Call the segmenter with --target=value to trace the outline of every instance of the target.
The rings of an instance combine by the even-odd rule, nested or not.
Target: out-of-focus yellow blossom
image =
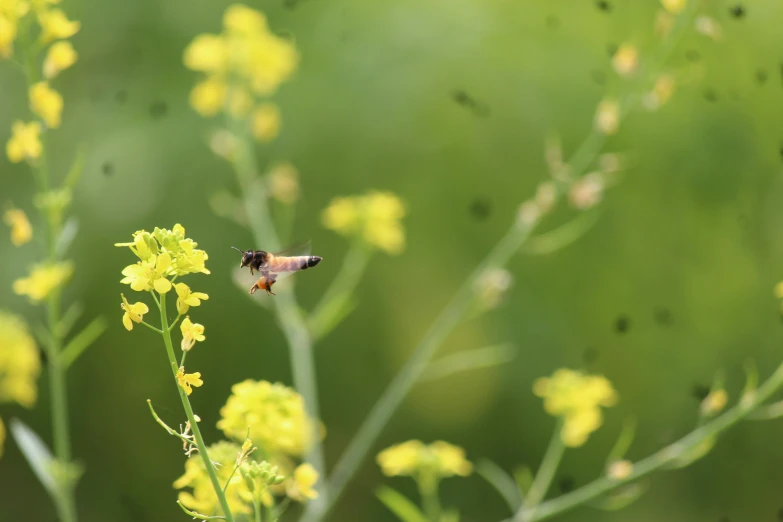
[[[207,74],[207,80],[196,86],[191,94],[191,104],[201,115],[208,116],[215,114],[224,108],[237,119],[246,117],[255,100],[250,95],[251,91],[255,96],[268,96],[274,93],[282,82],[286,81],[294,72],[298,63],[298,54],[293,44],[269,31],[263,14],[244,5],[235,4],[228,7],[223,18],[224,31],[220,35],[204,34],[196,36],[185,50],[183,59],[187,68]],[[216,88],[220,83],[229,84],[227,89]],[[244,93],[237,97],[233,97],[238,91]],[[233,98],[226,103],[226,96]]]
[[[599,172],[592,172],[585,175],[573,183],[569,191],[569,201],[574,208],[581,210],[586,210],[593,207],[599,203],[602,199],[606,183],[603,175]]]
[[[716,389],[718,390],[711,391],[703,400],[700,407],[703,415],[710,416],[720,412],[726,407],[728,400],[727,392],[723,389]]]
[[[54,77],[60,72],[72,66],[77,60],[78,56],[70,41],[60,41],[53,44],[49,49],[43,64],[43,71],[44,75],[48,80]]]
[[[56,9],[39,11],[38,20],[41,27],[41,43],[45,45],[53,41],[63,39],[69,38],[77,33],[80,28],[80,22],[76,21],[70,21],[62,10]]]
[[[534,394],[544,399],[544,408],[550,415],[563,417],[564,422],[561,434],[561,439],[566,446],[575,447],[583,445],[591,433],[600,427],[602,420],[601,406],[608,407],[613,406],[617,400],[617,396],[610,382],[602,376],[596,375],[586,375],[580,372],[567,369],[559,369],[550,377],[541,378],[536,381],[533,388]]]
[[[249,427],[249,438],[268,455],[282,454],[292,456],[300,456],[310,447],[313,430],[313,421],[307,417],[302,396],[290,388],[278,383],[273,384],[267,381],[246,380],[232,386],[232,393],[227,402],[220,410],[221,418],[217,425],[228,437],[240,440],[245,438]]]
[[[290,205],[296,202],[299,197],[299,193],[298,170],[290,163],[284,162],[276,165],[267,176],[269,190],[272,196],[283,204]]]
[[[16,39],[17,31],[16,23],[8,18],[4,14],[0,13],[0,55],[4,58],[9,58],[13,53],[13,43]]]
[[[521,204],[518,213],[519,223],[525,227],[533,227],[539,220],[542,214],[536,202],[531,200],[532,201],[526,201]]]
[[[774,288],[774,295],[779,299],[783,299],[783,281],[780,281]]]
[[[277,106],[271,103],[263,103],[253,112],[252,119],[252,133],[255,138],[262,142],[267,142],[272,140],[278,136],[281,124],[280,112]]]
[[[372,191],[363,196],[343,197],[335,198],[323,212],[322,219],[325,227],[345,236],[359,236],[368,244],[392,254],[399,254],[404,250],[405,242],[405,236],[401,221],[405,214],[405,208],[401,200],[394,194],[387,192]]]
[[[293,475],[293,480],[287,481],[287,487],[286,494],[291,498],[299,502],[305,502],[309,499],[313,499],[318,498],[319,494],[313,487],[317,482],[319,477],[317,472],[313,466],[308,463],[303,463],[296,468]]]
[[[184,368],[180,367],[177,372],[176,377],[179,386],[184,389],[187,395],[190,395],[192,392],[192,387],[199,387],[203,385],[203,381],[201,378],[201,373],[197,372],[190,374],[184,374]]]
[[[9,160],[13,163],[18,163],[24,160],[34,160],[41,156],[42,146],[40,139],[42,128],[39,122],[24,123],[23,121],[15,121],[12,126],[12,135],[7,144],[6,150]]]
[[[178,283],[174,285],[178,298],[176,303],[177,309],[179,314],[185,314],[191,306],[200,306],[202,300],[207,300],[210,298],[207,294],[200,292],[192,292],[189,286],[183,283]]]
[[[31,111],[41,117],[46,123],[49,128],[56,128],[60,126],[63,107],[63,100],[61,95],[56,91],[50,88],[47,82],[39,82],[32,85],[29,90],[30,105]]]
[[[598,105],[595,117],[595,125],[597,130],[604,134],[611,135],[617,132],[619,125],[620,112],[618,103],[614,100],[602,100]]]
[[[635,72],[638,66],[638,49],[633,45],[629,43],[623,43],[617,50],[613,57],[612,62],[614,68],[617,73],[622,76],[630,76]]]
[[[69,279],[73,272],[73,266],[71,262],[63,262],[54,264],[38,264],[33,267],[28,277],[15,280],[12,287],[14,292],[18,295],[26,295],[33,301],[38,302],[46,298],[56,289],[62,285]]]
[[[196,342],[203,342],[205,339],[204,332],[205,328],[203,325],[196,323],[192,323],[188,316],[181,322],[181,332],[183,336],[181,347],[184,352],[190,351]]]
[[[715,19],[705,15],[696,17],[695,22],[695,28],[697,32],[716,41],[721,39],[723,34],[721,25]]]
[[[190,94],[190,104],[199,114],[205,117],[213,116],[219,113],[224,107],[227,88],[226,82],[217,77],[210,77],[196,84]]]
[[[607,475],[614,480],[622,480],[626,479],[630,476],[633,471],[633,465],[630,461],[626,460],[620,460],[614,462],[610,464],[607,471]]]
[[[147,262],[139,262],[133,265],[127,266],[122,272],[126,277],[121,280],[121,283],[130,285],[133,290],[138,291],[148,291],[154,288],[157,292],[162,294],[170,291],[172,287],[171,282],[166,278],[169,274],[172,262],[171,256],[168,252],[164,252],[156,256],[152,256]]]
[[[668,12],[676,15],[683,11],[687,4],[687,0],[661,0],[662,5]]]
[[[472,465],[465,457],[464,449],[442,441],[435,441],[427,446],[418,440],[411,440],[406,442],[389,447],[378,454],[377,461],[383,473],[388,476],[417,476],[423,473],[433,475],[437,478],[455,476],[468,476],[472,471]]]
[[[252,513],[252,493],[239,473],[233,473],[238,454],[242,451],[239,445],[226,441],[221,441],[208,447],[209,458],[217,464],[215,468],[220,484],[225,485],[228,479],[228,486],[225,490],[226,499],[230,509],[234,515],[247,515]],[[178,495],[179,501],[187,508],[202,514],[210,516],[223,514],[202,458],[200,455],[192,455],[185,463],[185,473],[172,484],[175,489],[192,488],[192,492],[181,491]]]
[[[5,212],[4,217],[4,221],[11,229],[11,242],[16,246],[20,246],[27,243],[32,239],[33,233],[32,227],[24,211],[20,209],[12,208]]]
[[[668,74],[663,74],[657,78],[652,90],[644,96],[643,103],[647,109],[654,110],[665,104],[673,95],[675,88],[675,82],[674,77]]]
[[[0,309],[0,402],[14,401],[23,406],[29,408],[34,405],[37,395],[36,382],[40,372],[40,359],[38,349],[22,318]]]
[[[123,319],[122,317],[123,324],[128,331],[133,330],[133,322],[140,323],[143,321],[143,315],[149,312],[149,309],[147,305],[141,302],[137,302],[133,304],[129,304],[126,298],[121,293],[122,301],[121,307],[124,312]]]
[[[654,34],[661,38],[666,38],[670,33],[674,25],[675,18],[672,14],[665,10],[659,10],[655,19],[654,26]]]

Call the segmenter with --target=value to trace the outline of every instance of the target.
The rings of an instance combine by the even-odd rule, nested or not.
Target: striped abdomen
[[[270,264],[268,261],[269,271],[272,272],[290,272],[307,269],[315,266],[321,262],[322,258],[318,256],[292,256],[288,257],[275,257]]]

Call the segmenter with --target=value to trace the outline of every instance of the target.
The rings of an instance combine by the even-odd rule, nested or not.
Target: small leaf
[[[309,321],[308,326],[314,339],[320,339],[324,337],[340,324],[345,318],[353,312],[357,305],[356,299],[351,295],[347,293],[343,293],[335,298],[323,308],[319,308],[319,313],[312,316]]]
[[[678,469],[683,468],[689,465],[703,457],[715,446],[717,440],[715,436],[711,436],[706,438],[696,445],[675,458],[672,462],[665,467],[668,469]]]
[[[376,495],[381,502],[403,522],[428,522],[427,518],[415,504],[402,494],[393,489],[386,486],[383,486],[376,491]]]
[[[522,504],[522,495],[514,479],[499,466],[490,460],[482,459],[476,463],[476,472],[484,478],[491,486],[495,488],[511,510],[512,512],[516,512]]]
[[[64,257],[76,236],[79,228],[78,220],[74,217],[70,217],[65,223],[55,244],[55,251],[58,258]]]
[[[634,418],[627,418],[624,422],[621,432],[614,446],[610,452],[607,459],[607,465],[622,460],[630,447],[635,436],[636,422]]]
[[[531,468],[527,466],[523,466],[514,470],[513,475],[518,488],[522,494],[523,498],[525,497],[532,486],[534,479],[534,475]]]
[[[547,255],[566,247],[583,236],[597,223],[600,216],[601,210],[593,210],[582,213],[577,217],[563,225],[553,230],[528,239],[522,251],[527,254],[540,255]]]
[[[42,440],[28,427],[21,421],[15,418],[10,421],[10,430],[22,453],[25,457],[33,471],[52,498],[57,498],[57,491],[56,482],[51,472],[54,460],[50,451]]]
[[[507,343],[474,349],[466,350],[445,356],[438,360],[431,363],[420,378],[421,381],[440,379],[456,373],[500,365],[512,361],[516,355],[516,351],[513,345]]]
[[[622,509],[628,506],[635,501],[648,489],[640,483],[634,483],[627,486],[620,488],[614,492],[592,503],[591,506],[598,509],[606,511],[614,511]]]
[[[64,338],[67,337],[74,325],[76,323],[83,313],[84,309],[83,305],[78,301],[70,305],[63,314],[57,328],[57,331],[60,338]]]
[[[69,342],[60,354],[60,358],[64,367],[67,368],[91,345],[101,336],[108,326],[105,319],[99,316],[92,321]]]

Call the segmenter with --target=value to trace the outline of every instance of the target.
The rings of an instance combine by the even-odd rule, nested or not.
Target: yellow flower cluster
[[[307,416],[302,396],[290,388],[278,383],[273,384],[267,381],[246,380],[232,386],[232,393],[227,402],[220,410],[221,418],[217,425],[227,436],[236,440],[244,439],[249,431],[249,438],[268,455],[275,455],[279,454],[297,457],[302,455],[310,446],[313,429],[313,421]]]
[[[583,445],[591,433],[599,428],[602,422],[602,414],[600,406],[609,407],[616,403],[617,395],[610,382],[601,375],[588,375],[568,369],[558,369],[552,376],[538,379],[533,386],[534,395],[544,398],[544,408],[550,415],[563,417],[564,423],[561,432],[561,440],[566,446],[575,447]]]
[[[377,461],[383,473],[388,476],[418,476],[423,473],[433,475],[437,478],[455,476],[468,476],[472,471],[472,464],[467,460],[463,448],[441,441],[436,441],[427,445],[418,440],[411,440],[406,442],[389,447],[378,454]]]
[[[394,194],[387,192],[372,191],[364,195],[335,198],[323,212],[322,219],[325,227],[345,236],[352,236],[359,237],[367,244],[385,251],[391,254],[400,254],[405,248],[405,235],[401,221],[405,214],[405,208],[401,200]]]
[[[32,239],[33,233],[32,227],[24,211],[16,208],[11,208],[4,213],[4,221],[11,229],[11,241],[13,245],[20,246],[27,243]]]
[[[0,310],[0,402],[13,401],[29,408],[34,404],[37,396],[36,381],[40,372],[40,361],[38,349],[23,320],[19,317],[8,312]]]
[[[141,292],[154,290],[161,294],[169,292],[173,286],[170,278],[193,273],[211,273],[204,267],[208,256],[205,251],[197,249],[197,242],[185,237],[185,228],[178,224],[172,230],[155,228],[152,233],[143,230],[133,233],[133,242],[115,244],[115,246],[128,247],[140,260],[135,264],[127,266],[121,273],[125,276],[120,282],[130,285],[131,289]],[[176,291],[181,296],[185,296],[185,303],[191,294],[186,284]],[[207,299],[206,294],[198,293],[199,299]]]
[[[32,25],[24,20],[28,17],[34,17],[40,30],[39,42],[34,44],[42,47],[51,44],[42,63],[42,75],[45,81],[37,81],[30,86],[28,93],[31,111],[43,120],[47,127],[53,129],[60,126],[63,107],[63,100],[61,95],[49,86],[48,81],[54,78],[62,71],[72,66],[76,61],[78,56],[71,43],[66,40],[76,34],[80,28],[79,22],[69,20],[63,11],[50,6],[59,0],[1,0],[0,5],[0,56],[10,58],[14,53],[14,43],[17,39],[19,28],[28,28]],[[40,135],[43,129],[39,122],[35,121],[27,123],[18,119],[12,126],[12,135],[7,143],[6,152],[10,161],[16,163],[26,160],[31,161],[40,157],[42,150]],[[32,53],[35,49],[25,49],[26,53]]]
[[[64,284],[71,276],[73,272],[73,264],[67,260],[66,262],[37,264],[32,267],[30,275],[27,277],[13,281],[12,290],[18,295],[26,295],[34,302],[40,302],[50,296],[53,292]]]
[[[199,34],[184,51],[184,63],[189,69],[206,74],[205,78],[195,85],[190,95],[190,104],[201,115],[207,117],[225,112],[234,118],[245,120],[250,116],[250,130],[258,140],[266,141],[274,138],[279,131],[280,117],[276,106],[259,99],[275,93],[281,83],[287,80],[295,71],[299,61],[298,53],[292,43],[272,33],[263,14],[242,4],[232,4],[224,13],[222,34]]]

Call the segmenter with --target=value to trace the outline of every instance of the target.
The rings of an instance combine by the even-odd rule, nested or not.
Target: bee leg
[[[272,284],[273,285],[276,281],[276,276],[273,274],[268,274],[265,279],[266,280],[265,289],[266,290],[268,295],[276,295],[275,293],[271,291]]]

